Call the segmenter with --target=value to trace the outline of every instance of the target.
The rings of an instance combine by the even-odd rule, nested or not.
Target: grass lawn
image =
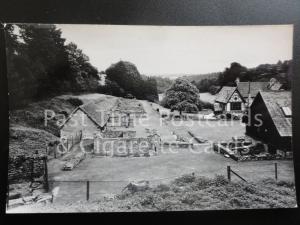
[[[133,157],[129,158],[107,157],[88,157],[72,171],[61,171],[62,163],[58,160],[54,160],[50,161],[49,166],[50,180],[55,181],[52,186],[60,186],[60,191],[57,200],[68,201],[84,200],[86,193],[86,183],[77,181],[90,180],[91,191],[90,196],[91,199],[97,199],[105,195],[118,194],[131,181],[149,180],[151,185],[156,185],[162,183],[167,183],[179,176],[186,174],[194,173],[200,176],[204,176],[213,178],[216,175],[222,175],[226,176],[226,168],[229,164],[232,169],[242,176],[248,181],[256,182],[266,178],[274,179],[274,161],[262,161],[236,162],[231,159],[226,158],[211,151],[205,152],[205,146],[200,146],[194,154],[187,149],[181,149],[176,153],[166,153],[150,157]],[[293,165],[292,161],[277,161],[278,165],[278,178],[281,180],[294,181]],[[232,175],[232,181],[238,181],[239,178]],[[57,182],[59,181],[74,181],[72,182]]]
[[[226,121],[220,120],[216,121],[204,120],[195,121],[189,120],[191,121],[167,121],[172,130],[184,137],[188,138],[192,138],[186,131],[190,131],[194,134],[199,138],[202,138],[212,142],[215,141],[219,141],[231,139],[234,136],[245,136],[245,125],[239,121]]]

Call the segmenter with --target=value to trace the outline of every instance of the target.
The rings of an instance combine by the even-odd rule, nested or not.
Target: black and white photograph
[[[9,104],[9,132],[8,187],[5,213],[76,213],[179,211],[297,208],[293,158],[292,113],[293,41],[294,25],[178,26],[73,24],[8,23],[4,26],[6,54]]]

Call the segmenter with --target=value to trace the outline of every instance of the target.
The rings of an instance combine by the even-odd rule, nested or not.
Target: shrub
[[[206,187],[210,186],[212,182],[211,181],[209,178],[205,177],[200,177],[196,178],[194,187],[193,188],[193,189],[197,189],[197,190],[206,188]]]
[[[181,200],[181,202],[186,204],[191,205],[196,201],[195,195],[188,193],[186,194],[185,194]]]
[[[154,203],[155,199],[153,195],[149,194],[147,195],[146,196],[142,198],[141,202],[140,202],[142,206],[150,205],[154,205]]]
[[[231,118],[232,120],[232,115],[230,113],[226,113],[226,119],[230,120]]]
[[[195,181],[195,177],[194,174],[188,174],[184,175],[176,179],[175,179],[174,183],[178,185],[186,184],[187,183],[191,183]]]
[[[163,192],[171,190],[169,189],[171,188],[167,185],[163,184],[160,184],[157,186],[156,187],[154,190],[154,192]]]
[[[280,186],[291,188],[295,188],[295,186],[294,182],[282,180],[281,180],[277,182],[277,185]]]
[[[216,186],[220,186],[228,184],[228,180],[222,175],[216,175],[213,181]]]
[[[214,110],[214,105],[212,103],[203,101],[200,100],[200,103],[201,107],[199,108],[198,106],[199,110],[204,109],[209,109]]]
[[[77,107],[83,104],[82,100],[81,100],[77,98],[70,98],[66,100],[74,106]]]
[[[140,154],[137,152],[136,152],[132,155],[135,157],[140,157]]]

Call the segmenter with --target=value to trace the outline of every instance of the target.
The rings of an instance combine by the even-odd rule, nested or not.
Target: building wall
[[[235,91],[228,101],[227,103],[217,102],[215,102],[214,109],[215,112],[224,113],[240,113],[244,112],[246,108],[243,99],[239,94],[237,91]],[[233,102],[237,102],[241,103],[241,110],[233,110],[231,107],[231,103]]]
[[[230,106],[230,102],[229,101],[226,105],[225,110],[226,112],[230,112],[231,110]]]
[[[100,130],[96,124],[84,113],[80,110],[77,110],[70,119],[63,127],[60,132],[60,136],[63,137],[65,136],[70,138],[75,137],[75,135],[82,131],[82,139],[93,139],[95,134],[96,133],[100,133]]]
[[[226,111],[229,112],[241,112],[245,110],[245,105],[242,98],[241,97],[238,93],[239,92],[237,92],[233,93],[233,94],[226,105]],[[236,102],[241,103],[241,110],[234,110],[231,108],[231,104],[232,102]]]
[[[278,149],[289,151],[291,150],[291,137],[281,137],[278,132],[268,111],[260,95],[258,95],[253,102],[250,108],[250,114],[248,118],[248,122],[246,125],[246,134],[253,137],[263,141],[268,144],[270,152],[274,152]],[[255,117],[262,121],[261,126],[258,126],[259,122]]]

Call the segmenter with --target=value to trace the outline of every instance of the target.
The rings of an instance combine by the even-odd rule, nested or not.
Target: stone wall
[[[8,182],[11,183],[15,183],[23,181],[29,181],[33,178],[37,178],[42,176],[43,175],[44,175],[45,168],[44,167],[44,163],[43,159],[37,158],[30,158],[23,155],[18,155],[20,156],[13,157],[9,157],[8,164]]]
[[[68,137],[68,139],[74,138],[74,137],[80,133],[82,134],[82,138],[85,139],[93,139],[95,133],[100,133],[100,131],[96,124],[84,113],[80,110],[77,110],[70,119],[70,120],[66,122],[60,131],[60,137]]]
[[[136,136],[136,131],[126,131],[112,130],[108,130],[106,131],[101,135],[105,138],[132,138]]]
[[[152,150],[154,150],[154,146],[149,139],[150,138],[102,138],[98,137],[94,139],[94,154],[96,155],[109,156],[126,156],[137,155],[135,154],[141,155],[149,153]]]

